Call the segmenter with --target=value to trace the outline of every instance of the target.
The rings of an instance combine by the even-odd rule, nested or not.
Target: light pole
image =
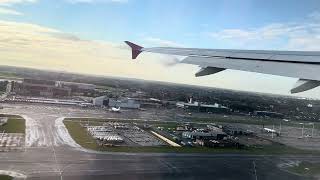
[[[304,123],[298,123],[302,125],[302,136],[300,137],[304,138]]]
[[[272,134],[272,138],[274,138],[274,126],[273,124]]]
[[[280,120],[279,132],[279,136],[281,136],[281,122]]]
[[[314,133],[314,123],[309,123],[309,125],[312,125],[312,131],[311,136],[313,139]]]

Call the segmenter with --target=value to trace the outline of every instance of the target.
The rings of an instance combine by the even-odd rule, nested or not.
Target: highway
[[[65,132],[64,127],[57,121],[63,117],[103,117],[108,118],[112,117],[125,118],[142,118],[150,119],[154,118],[153,112],[143,111],[131,111],[124,113],[112,113],[104,110],[96,109],[85,109],[73,107],[62,107],[46,105],[28,104],[3,104],[4,108],[0,110],[0,113],[18,114],[27,118],[26,143],[26,147],[24,151],[18,152],[4,152],[0,153],[0,170],[14,171],[26,175],[27,179],[68,179],[72,180],[85,179],[173,179],[235,179],[239,180],[270,179],[306,179],[306,178],[286,172],[281,168],[300,161],[305,160],[316,162],[320,162],[320,157],[310,156],[269,156],[230,154],[178,154],[170,153],[166,154],[138,153],[100,153],[85,150],[73,143]],[[160,112],[157,112],[158,116],[166,116]]]

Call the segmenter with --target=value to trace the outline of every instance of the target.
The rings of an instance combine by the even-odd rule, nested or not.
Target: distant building
[[[92,90],[96,89],[96,85],[92,84],[82,83],[70,82],[60,81],[55,82],[59,85],[57,86],[62,86],[60,87],[65,86],[70,87],[73,91],[82,90]]]
[[[111,107],[116,107],[127,108],[136,109],[140,108],[140,103],[139,103],[136,101],[132,99],[126,98],[128,99],[116,99],[110,98],[108,101],[108,106]]]
[[[108,97],[106,96],[101,96],[99,97],[93,98],[93,105],[96,106],[108,106]]]
[[[12,94],[22,95],[27,96],[31,96],[54,97],[67,97],[73,95],[81,95],[91,93],[93,93],[96,87],[96,86],[91,84],[77,83],[72,82],[54,81],[50,80],[34,79],[24,78],[21,82],[17,81],[13,81],[8,87],[7,85],[7,92],[9,92]]]
[[[140,108],[140,103],[137,101],[133,99],[128,98],[118,99],[113,98],[109,98],[106,96],[101,96],[93,99],[93,105],[98,106],[104,106],[126,108],[132,109],[136,109]]]
[[[61,97],[70,96],[71,94],[71,89],[67,87],[60,87],[56,86],[56,82],[54,81],[47,80],[33,79],[25,79],[21,82],[12,82],[11,87],[11,93],[13,93],[19,95],[33,96],[52,97]]]
[[[204,104],[194,101],[196,102],[187,102],[189,103],[181,102],[177,102],[176,105],[179,108],[181,108],[192,111],[204,112],[221,113],[226,113],[230,112],[230,109],[226,107],[216,103],[212,105],[210,104]]]
[[[275,118],[282,118],[280,119],[284,118],[284,115],[280,113],[267,111],[254,111],[254,115],[257,116],[261,116]]]
[[[176,131],[186,131],[187,129],[185,127],[179,126],[177,128],[176,126]]]
[[[207,125],[208,130],[212,132],[219,133],[223,133],[223,130],[220,128],[213,125]]]
[[[226,125],[227,126],[223,126],[222,130],[229,135],[235,136],[238,135],[252,135],[253,133],[253,132],[246,129],[242,127],[238,126]]]
[[[142,109],[143,108],[158,108],[162,106],[163,106],[162,101],[158,99],[152,98],[130,98],[132,99],[139,103]]]
[[[62,87],[69,88],[71,89],[71,93],[75,95],[84,95],[93,94],[95,91],[96,87],[97,86],[93,84],[81,83],[71,82],[57,81],[56,84],[57,87]]]

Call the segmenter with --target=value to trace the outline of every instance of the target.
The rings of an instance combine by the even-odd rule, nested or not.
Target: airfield
[[[141,119],[169,119],[172,114],[167,112],[139,111],[127,111],[123,113],[114,113],[101,109],[88,109],[79,107],[35,104],[17,103],[2,104],[4,108],[0,110],[0,114],[14,114],[21,115],[26,121],[26,128],[25,145],[22,151],[0,152],[0,169],[5,171],[17,173],[21,179],[151,179],[202,179],[206,178],[213,179],[241,179],[245,180],[250,179],[279,179],[307,179],[304,177],[290,173],[284,168],[301,161],[320,162],[320,156],[304,155],[266,155],[230,154],[198,154],[164,153],[141,153],[119,152],[98,152],[85,149],[79,146],[70,136],[62,121],[64,117],[94,117],[98,118]]]

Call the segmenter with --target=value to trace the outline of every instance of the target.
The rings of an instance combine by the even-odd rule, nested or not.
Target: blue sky
[[[280,0],[265,1],[259,0],[201,0],[60,0],[0,0],[0,65],[19,66],[100,75],[134,78],[226,88],[239,90],[282,94],[287,95],[297,79],[229,70],[212,75],[199,78],[193,76],[200,69],[196,66],[184,65],[167,66],[174,61],[173,57],[146,54],[141,55],[138,61],[130,61],[130,52],[123,43],[124,40],[130,40],[145,46],[174,46],[206,48],[298,50],[315,50],[320,51],[320,1],[316,0]],[[296,95],[305,97],[320,98],[320,88]]]
[[[239,29],[256,28],[273,23],[299,22],[304,20],[310,13],[320,11],[320,2],[316,0],[312,1],[290,0],[273,1],[247,0],[234,0],[226,1],[218,0],[214,1],[180,0],[121,0],[117,1],[107,0],[96,0],[82,2],[78,2],[70,0],[39,0],[34,3],[22,3],[13,5],[13,9],[23,13],[23,16],[3,16],[3,19],[33,23],[61,30],[62,31],[74,34],[87,39],[104,40],[116,42],[120,42],[126,39],[143,42],[142,39],[146,37],[151,37],[173,41],[187,46],[198,47],[228,48],[228,44],[221,42],[216,42],[204,35],[210,32],[235,28]]]

